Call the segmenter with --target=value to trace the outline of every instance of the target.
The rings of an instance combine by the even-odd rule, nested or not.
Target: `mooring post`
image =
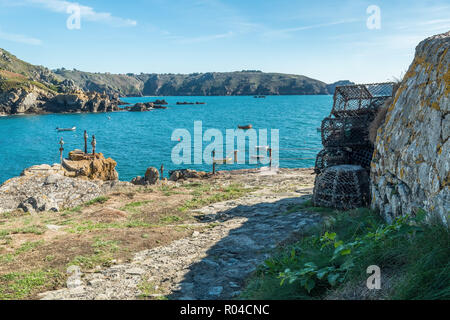
[[[270,168],[272,168],[272,150],[273,149],[269,148],[269,154],[270,164]]]
[[[95,156],[96,146],[96,139],[94,134],[92,137],[92,139],[91,144],[93,149],[92,152],[93,156]]]
[[[86,156],[88,154],[87,145],[88,135],[86,129],[84,132],[84,138],[85,148],[84,148]]]
[[[213,158],[212,156],[213,164],[213,175],[215,175],[216,168],[215,155],[215,151],[213,151],[212,154]]]
[[[60,162],[62,166],[63,158],[63,153],[64,149],[63,147],[64,143],[63,138],[61,138],[59,143],[60,145]]]

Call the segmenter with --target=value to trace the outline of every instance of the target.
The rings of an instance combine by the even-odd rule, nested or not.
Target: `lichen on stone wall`
[[[445,222],[449,223],[450,199],[449,183],[450,151],[450,100],[449,96],[450,78],[449,74],[450,54],[450,32],[425,39],[417,46],[415,58],[404,78],[388,111],[384,125],[379,129],[371,170],[371,182],[372,208],[380,210],[381,214],[389,221],[398,216],[416,213],[420,210],[424,210],[432,215],[436,214]]]

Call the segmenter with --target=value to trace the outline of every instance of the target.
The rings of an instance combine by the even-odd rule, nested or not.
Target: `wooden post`
[[[215,157],[215,151],[214,150],[212,154],[213,156],[213,160],[212,158],[213,162],[213,175],[215,175],[216,168]]]
[[[161,174],[160,178],[162,181],[163,177],[164,171],[164,166],[162,163],[160,170]]]
[[[237,157],[238,159],[238,150],[235,150],[234,153],[234,163],[237,164],[238,162]]]

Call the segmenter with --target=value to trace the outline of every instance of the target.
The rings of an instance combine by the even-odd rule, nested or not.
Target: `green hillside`
[[[57,69],[55,73],[63,78],[73,80],[77,85],[86,90],[105,91],[110,94],[118,93],[123,96],[138,96],[142,95],[167,96],[194,96],[235,95],[298,95],[329,94],[327,84],[323,82],[299,75],[272,73],[265,73],[257,71],[249,71],[222,73],[213,72],[209,73],[177,74],[128,74],[90,73],[75,70]]]
[[[30,83],[43,89],[55,91],[57,90],[56,86],[62,81],[51,71],[45,67],[33,65],[19,59],[4,49],[0,49],[0,88],[3,92],[16,87],[27,87]]]
[[[265,73],[254,70],[221,73],[217,72],[184,74],[124,74],[94,73],[75,70],[68,70],[63,68],[52,71],[44,67],[30,64],[19,59],[4,49],[0,49],[0,90],[4,92],[16,87],[28,87],[32,84],[46,90],[58,91],[65,86],[70,88],[74,85],[86,91],[104,92],[110,95],[131,96],[201,96],[246,95],[318,95],[333,94],[336,84],[327,84],[321,81],[299,75],[275,73]],[[337,84],[349,84],[349,81],[341,81]]]

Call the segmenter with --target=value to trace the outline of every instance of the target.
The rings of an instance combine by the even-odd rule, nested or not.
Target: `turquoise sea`
[[[203,121],[203,132],[210,128],[220,129],[225,137],[226,129],[236,129],[238,125],[252,124],[255,129],[279,129],[280,167],[295,168],[314,166],[314,158],[321,148],[321,137],[317,129],[321,124],[322,119],[329,114],[332,103],[332,96],[269,96],[265,99],[256,99],[252,96],[232,97],[148,97],[122,98],[126,102],[132,103],[153,101],[157,99],[165,99],[169,104],[168,109],[140,113],[122,112],[95,114],[65,114],[0,117],[0,183],[20,174],[23,169],[33,165],[46,163],[51,164],[59,162],[59,141],[62,136],[65,142],[65,156],[73,149],[83,149],[83,133],[86,129],[91,137],[94,133],[97,139],[97,151],[115,159],[118,163],[119,179],[127,181],[138,175],[144,175],[147,167],[154,166],[158,168],[164,163],[166,171],[176,169],[187,168],[210,171],[212,165],[174,165],[171,161],[172,148],[179,143],[170,141],[173,129],[182,128],[193,132],[194,121]],[[230,170],[256,166],[254,165],[228,165],[220,166],[219,170]],[[57,132],[56,127],[65,128],[77,126],[76,132]],[[179,102],[206,102],[206,105],[175,105]],[[291,160],[299,158],[308,160]]]

